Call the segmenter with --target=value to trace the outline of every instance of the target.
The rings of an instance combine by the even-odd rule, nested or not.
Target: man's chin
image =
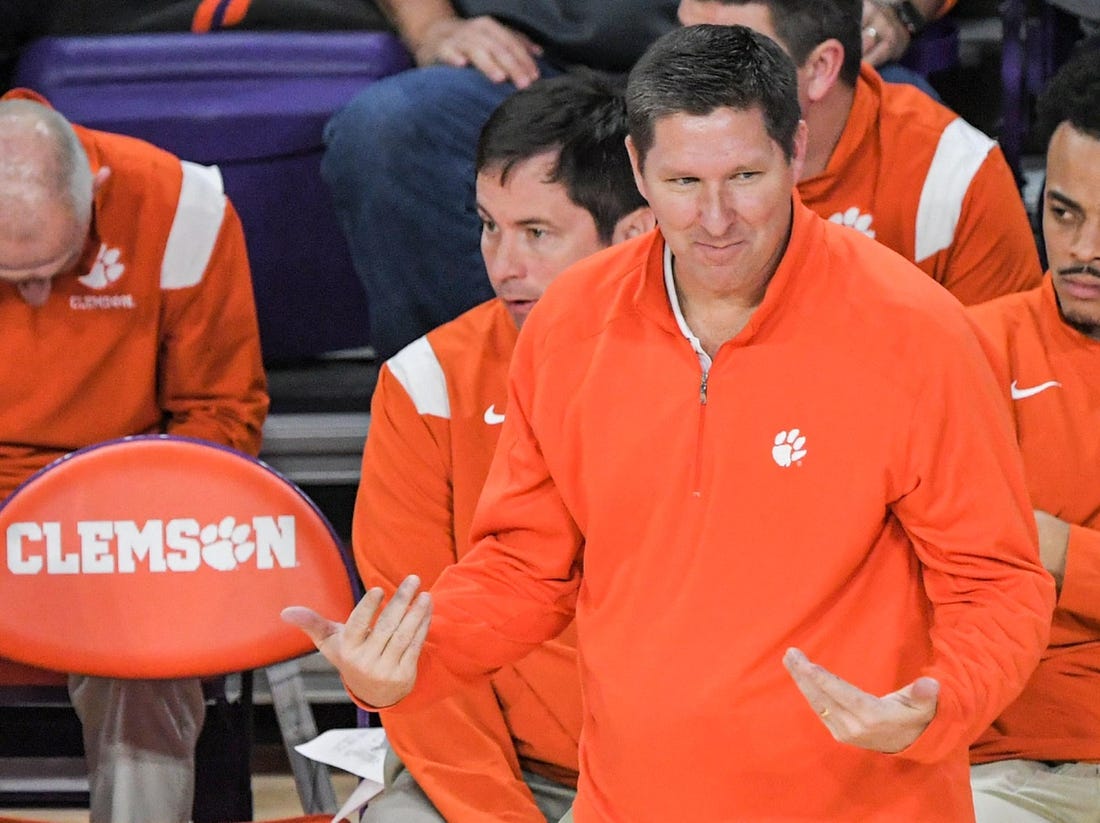
[[[1063,314],[1066,323],[1082,334],[1095,340],[1100,340],[1100,317],[1087,315],[1081,312],[1071,311]]]
[[[517,328],[521,328],[534,305],[536,301],[505,301],[506,308],[515,323]]]

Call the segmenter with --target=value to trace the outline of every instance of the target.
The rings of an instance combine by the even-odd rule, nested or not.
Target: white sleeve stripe
[[[440,363],[426,337],[420,337],[409,344],[387,361],[388,368],[405,390],[413,402],[418,413],[422,415],[431,415],[447,419],[451,416],[446,378]]]
[[[183,175],[179,199],[162,261],[161,284],[162,289],[176,289],[194,286],[201,281],[208,265],[220,232],[225,212],[226,203],[220,171],[216,166],[204,166],[181,160]]]
[[[964,198],[976,173],[995,144],[992,139],[960,118],[948,125],[942,133],[922,189],[918,207],[915,231],[915,261],[919,262],[952,245]]]

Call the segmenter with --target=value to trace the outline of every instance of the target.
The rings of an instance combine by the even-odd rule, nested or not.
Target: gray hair
[[[73,128],[63,116],[51,108],[33,101],[16,99],[0,101],[0,187],[21,189],[33,196],[57,197],[71,209],[75,219],[84,223],[90,219],[93,194],[93,179],[87,155]]]

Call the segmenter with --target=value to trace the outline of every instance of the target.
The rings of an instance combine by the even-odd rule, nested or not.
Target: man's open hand
[[[809,660],[801,650],[790,648],[782,661],[801,692],[836,740],[866,749],[887,753],[895,753],[907,747],[917,739],[936,715],[940,684],[933,678],[921,677],[899,690],[881,697],[868,694]]]
[[[372,626],[375,614],[384,599],[381,588],[370,589],[350,614],[345,624],[328,620],[311,609],[294,605],[282,610],[282,618],[305,631],[323,655],[339,671],[347,688],[361,701],[375,708],[383,708],[398,702],[412,690],[416,678],[418,658],[428,632],[432,607],[430,595],[426,592],[417,595],[420,581],[414,574],[404,580]]]
[[[525,35],[488,16],[481,16],[467,19],[453,18],[441,19],[426,29],[419,41],[413,45],[414,57],[419,66],[441,63],[459,67],[473,66],[495,83],[510,81],[522,89],[538,78],[540,72],[534,58],[542,53],[542,49]]]

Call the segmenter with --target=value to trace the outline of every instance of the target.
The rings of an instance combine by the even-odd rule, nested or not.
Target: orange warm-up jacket
[[[1049,275],[1040,288],[972,308],[972,316],[991,340],[996,354],[995,363],[1011,405],[1033,506],[1072,524],[1063,584],[1054,614],[1049,647],[1021,696],[1004,711],[971,749],[972,760],[977,763],[1016,758],[1051,761],[1100,761],[1100,437],[1100,342],[1085,336],[1062,321]]]
[[[359,572],[367,586],[382,586],[390,595],[406,574],[416,573],[427,586],[468,551],[471,521],[505,417],[508,368],[517,335],[517,327],[501,301],[492,299],[412,343],[384,364],[373,396],[371,426],[366,446],[353,526],[353,543]],[[522,777],[521,769],[531,771],[566,785],[576,786],[581,712],[574,629],[571,625],[562,635],[543,644],[516,663],[502,667],[492,678],[467,684],[460,693],[417,712],[381,712],[389,742],[426,795],[449,823],[479,823],[489,820],[517,823],[546,823]]]
[[[964,821],[973,818],[966,747],[1021,690],[1047,642],[1054,586],[1037,559],[1035,530],[1010,421],[979,340],[956,300],[887,248],[813,215],[796,200],[790,242],[761,303],[744,329],[719,349],[704,382],[699,358],[677,325],[663,278],[663,239],[657,231],[585,259],[554,282],[529,317],[516,345],[510,374],[507,418],[473,523],[473,550],[441,575],[434,588],[435,609],[415,691],[395,711],[411,711],[465,679],[521,656],[576,618],[584,710],[576,816],[577,823],[669,821]],[[918,740],[895,757],[836,743],[785,671],[781,658],[790,645],[869,693],[884,695],[925,674],[942,683],[936,716]]]
[[[107,166],[112,173],[94,197],[94,223],[84,256],[74,269],[56,276],[47,303],[36,309],[22,300],[13,285],[0,285],[0,326],[3,330],[0,368],[0,501],[36,470],[72,450],[104,440],[135,434],[163,432],[205,439],[257,454],[268,403],[248,261],[239,219],[224,194],[218,170],[185,162],[143,141],[74,126],[94,173]],[[34,93],[18,89],[5,95],[46,102]]]
[[[994,141],[921,91],[909,85],[885,83],[871,67],[863,65],[848,121],[824,171],[797,184],[804,203],[823,217],[864,232],[911,261],[954,294],[963,304],[973,304],[1038,286],[1042,271],[1023,202],[1004,156]]]

